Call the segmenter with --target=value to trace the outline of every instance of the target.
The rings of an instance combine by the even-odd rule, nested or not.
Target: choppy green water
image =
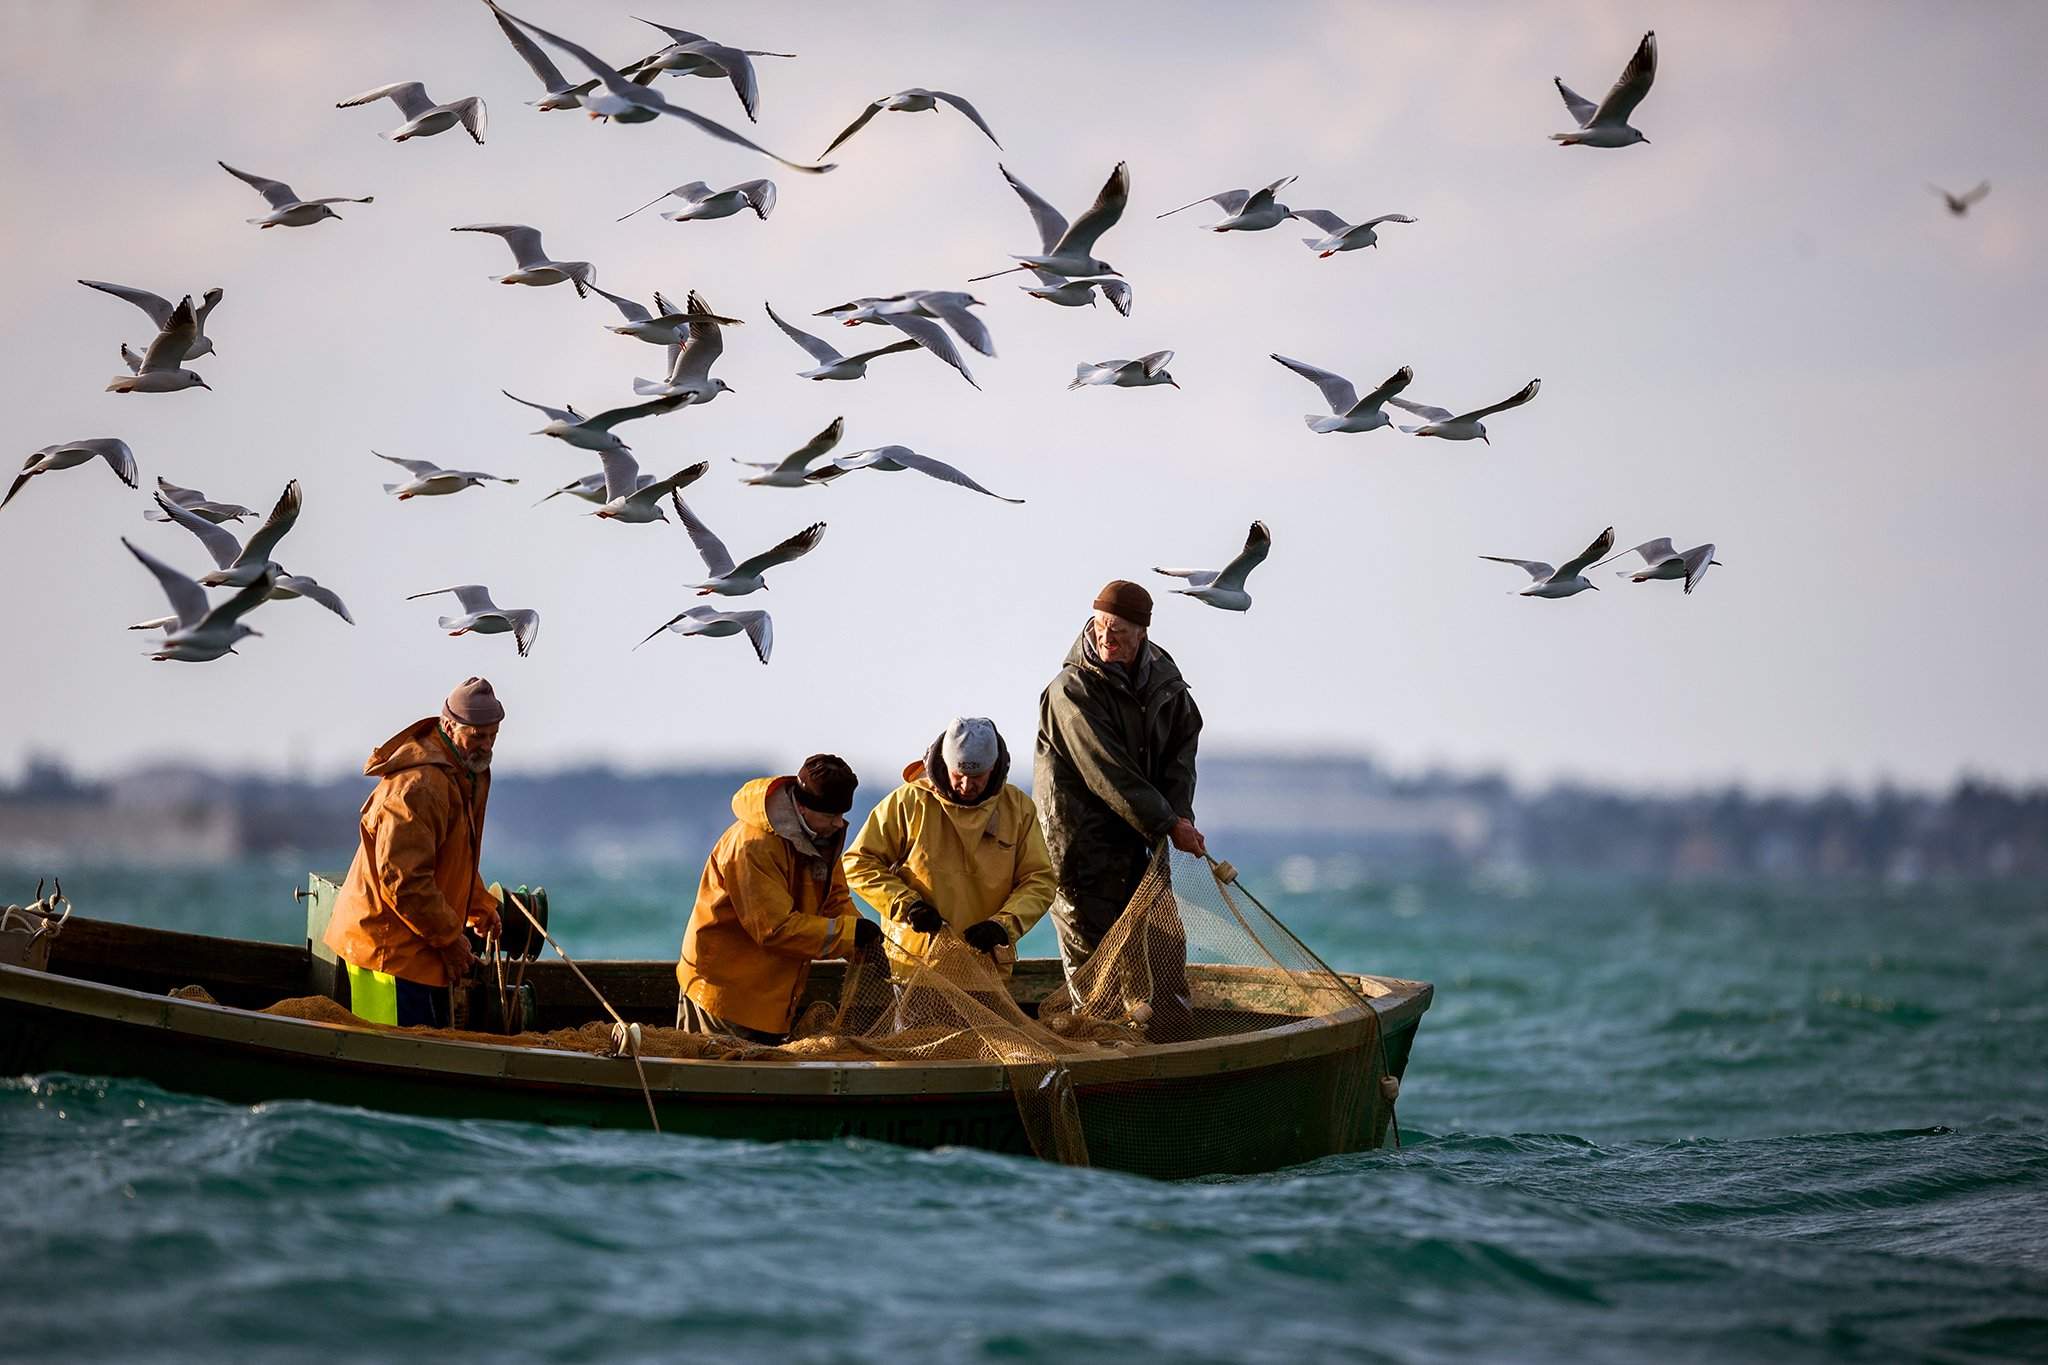
[[[958,1150],[915,1152],[858,1142],[772,1146],[404,1118],[294,1103],[244,1109],[128,1083],[59,1076],[0,1081],[0,1256],[7,1356],[83,1359],[636,1359],[1186,1361],[1485,1358],[1508,1360],[2042,1359],[2048,1349],[2048,896],[2038,889],[1837,890],[1549,888],[1512,896],[1446,885],[1268,898],[1335,965],[1435,980],[1401,1104],[1407,1147],[1252,1179],[1169,1185]],[[77,872],[66,884],[85,911],[173,927],[293,939],[291,870],[248,867],[202,877]],[[589,956],[669,956],[682,928],[674,876],[552,876],[560,935]]]

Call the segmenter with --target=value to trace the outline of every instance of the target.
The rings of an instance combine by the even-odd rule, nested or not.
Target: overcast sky
[[[354,628],[305,601],[267,604],[241,653],[204,666],[150,662],[129,623],[165,609],[121,535],[196,573],[202,549],[98,465],[35,479],[0,516],[0,612],[8,642],[0,774],[45,751],[101,773],[160,756],[339,772],[469,674],[489,675],[508,707],[504,764],[793,762],[816,748],[893,766],[958,713],[989,714],[1028,753],[1037,700],[1104,580],[1174,563],[1222,565],[1261,517],[1275,541],[1243,616],[1161,596],[1153,630],[1193,683],[1211,748],[1329,751],[1649,784],[2048,778],[2038,546],[2048,479],[2031,403],[2048,375],[2041,158],[2048,141],[2048,8],[1954,5],[782,4],[528,1],[514,10],[622,60],[653,49],[632,11],[798,59],[761,59],[761,142],[808,159],[875,95],[919,84],[972,98],[1004,151],[952,113],[878,115],[823,177],[798,175],[669,120],[626,128],[526,107],[540,90],[477,1],[202,4],[5,4],[0,59],[14,112],[0,127],[8,432],[16,456],[58,440],[118,434],[155,476],[266,510],[296,476],[306,510],[278,557],[346,597]],[[499,288],[504,246],[451,225],[522,221],[626,295],[696,290],[733,315],[719,401],[623,429],[650,470],[713,462],[690,502],[741,556],[823,518],[827,539],[742,606],[773,609],[778,647],[764,669],[742,640],[638,639],[684,606],[701,569],[679,527],[611,525],[544,491],[595,467],[498,391],[591,411],[624,402],[661,353],[603,330],[616,314],[566,288]],[[1072,217],[1125,158],[1134,199],[1099,251],[1134,283],[1136,314],[1053,308],[1000,279],[976,285],[1000,358],[971,357],[980,393],[926,355],[887,357],[860,383],[811,383],[761,303],[795,317],[860,294],[955,286],[1038,244],[998,160]],[[1370,383],[1410,363],[1413,398],[1463,411],[1543,378],[1537,401],[1491,420],[1492,446],[1307,431],[1316,391],[1266,357],[1277,350]],[[223,285],[207,393],[104,394],[121,342],[147,343],[141,313],[72,282],[82,275],[178,295]],[[1620,541],[1716,542],[1723,563],[1690,598],[1666,582],[1527,601],[1517,572],[1478,555],[1563,560],[1611,523]],[[1200,194],[1296,174],[1292,205],[1417,216],[1374,250],[1317,260],[1296,223],[1260,234],[1205,234],[1203,212],[1153,217]],[[775,459],[843,413],[846,451],[899,442],[959,465],[1020,507],[902,473],[795,491],[741,488],[728,458]],[[1555,75],[1597,99],[1653,24],[1662,61],[1631,149],[1560,148]],[[396,107],[333,108],[356,91],[403,78],[490,103],[485,147],[457,132],[395,146]],[[471,580],[544,618],[530,659],[504,636],[448,638],[409,593]],[[617,216],[675,184],[767,176],[781,188],[775,216],[683,224]],[[314,228],[257,232],[261,204],[216,158],[317,194],[375,195]],[[519,477],[521,484],[397,504],[370,449]],[[1164,349],[1183,388],[1064,390],[1075,364]],[[664,94],[743,125],[729,87],[672,77]],[[1990,178],[1991,196],[1959,221],[1925,187]]]

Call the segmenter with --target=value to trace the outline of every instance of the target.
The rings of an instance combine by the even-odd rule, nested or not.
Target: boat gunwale
[[[302,1019],[166,995],[0,963],[0,998],[162,1030],[200,1040],[354,1066],[391,1067],[451,1079],[636,1090],[641,1082],[629,1059],[528,1045],[413,1036],[375,1026]],[[1371,1009],[1382,1033],[1419,1019],[1434,993],[1430,983],[1343,973],[1346,982],[1383,988],[1342,1010],[1247,1033],[1178,1043],[1150,1044],[1058,1058],[1077,1086],[1177,1079],[1242,1071],[1356,1048],[1372,1037],[1363,1011]],[[643,1057],[648,1088],[676,1094],[907,1097],[930,1094],[1007,1094],[1012,1071],[1034,1065],[969,1059],[755,1060]]]

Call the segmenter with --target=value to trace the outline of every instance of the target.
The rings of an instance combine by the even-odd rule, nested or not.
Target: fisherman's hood
[[[732,797],[731,808],[736,819],[752,828],[780,836],[802,855],[814,858],[833,858],[844,834],[827,844],[814,835],[797,810],[793,795],[795,776],[783,775],[750,780]]]
[[[1083,626],[1064,661],[1066,665],[1091,672],[1142,693],[1154,688],[1184,685],[1182,676],[1172,656],[1147,636],[1144,650],[1134,668],[1112,666],[1101,660],[1093,639],[1093,617]]]
[[[464,776],[470,775],[457,761],[449,746],[438,734],[439,718],[428,717],[410,725],[374,749],[364,765],[364,776],[380,778],[411,768],[433,766],[448,768]]]
[[[983,805],[1001,791],[1007,780],[1011,759],[1006,742],[998,731],[998,757],[981,795],[972,801],[959,801],[952,793],[950,779],[942,754],[944,733],[934,740],[923,760],[906,765],[902,773],[903,781],[931,791],[947,804],[967,808]]]

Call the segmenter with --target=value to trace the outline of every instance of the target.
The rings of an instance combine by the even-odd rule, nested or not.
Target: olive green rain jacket
[[[1179,818],[1193,818],[1196,749],[1203,719],[1172,656],[1148,639],[1142,657],[1131,667],[1104,664],[1097,655],[1089,628],[1085,625],[1059,672],[1042,694],[1034,767],[1034,793],[1060,893],[1052,911],[1066,933],[1077,933],[1091,948],[1117,919],[1148,868],[1151,854]]]
[[[953,934],[990,919],[1009,934],[1010,947],[993,954],[998,969],[1007,975],[1015,958],[1014,947],[1047,910],[1055,893],[1053,870],[1031,798],[1006,782],[1011,759],[1005,744],[981,798],[965,803],[952,799],[941,756],[942,736],[922,760],[903,769],[904,783],[875,806],[843,858],[848,886],[880,914],[890,960],[900,967],[922,960],[932,937],[909,927],[911,906],[921,900],[937,908]]]

